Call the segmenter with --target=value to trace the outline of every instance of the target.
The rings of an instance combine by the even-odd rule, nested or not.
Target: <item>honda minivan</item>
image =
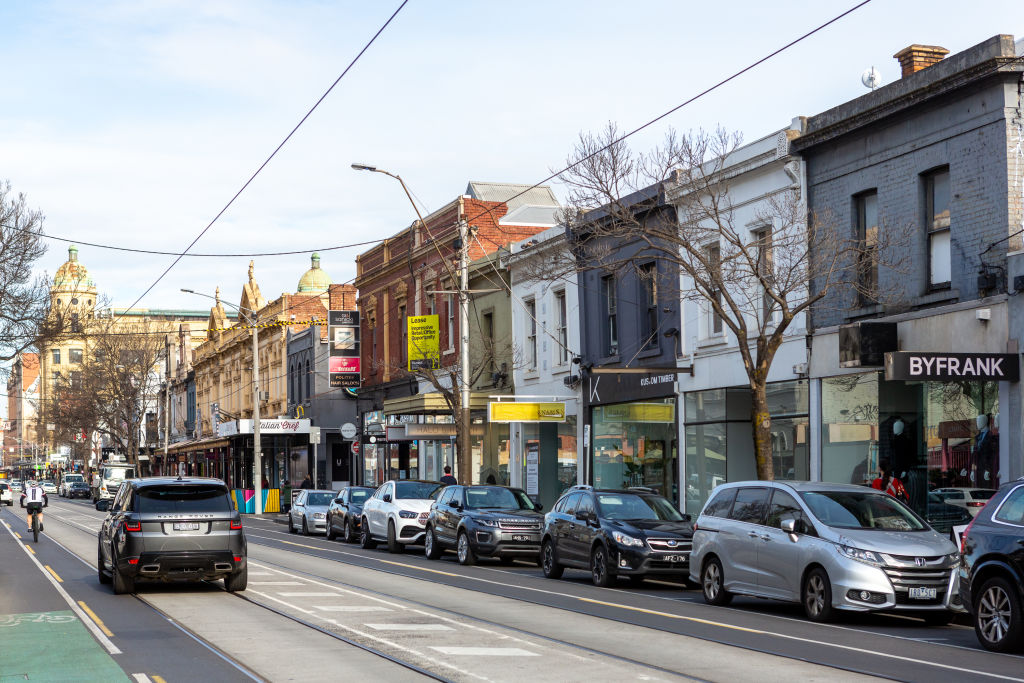
[[[700,583],[706,603],[724,606],[739,594],[801,603],[808,618],[815,621],[832,620],[838,611],[898,611],[920,617],[932,625],[947,624],[961,607],[956,570],[960,556],[948,537],[937,532],[904,503],[886,493],[861,486],[823,483],[750,481],[725,484],[716,488],[699,516],[694,533],[689,578]]]

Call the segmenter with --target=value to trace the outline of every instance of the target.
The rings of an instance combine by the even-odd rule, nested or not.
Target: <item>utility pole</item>
[[[460,355],[459,387],[460,395],[459,433],[461,438],[458,448],[458,479],[460,483],[468,484],[472,481],[471,470],[472,463],[471,450],[470,376],[469,329],[469,309],[468,305],[469,289],[468,267],[469,227],[467,222],[464,218],[459,221],[460,246],[459,257],[459,321]]]
[[[254,514],[263,515],[262,454],[260,439],[260,399],[259,364],[258,330],[255,319],[246,316],[249,320],[252,332],[253,352],[253,396],[254,400],[253,409],[253,415],[254,445],[253,449],[254,463],[254,488],[255,492],[254,509]]]

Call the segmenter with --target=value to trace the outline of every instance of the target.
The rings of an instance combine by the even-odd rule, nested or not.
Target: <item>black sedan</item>
[[[86,499],[90,498],[90,486],[84,482],[74,482],[67,485],[67,493],[66,497],[71,499],[80,498]]]
[[[340,535],[345,542],[354,543],[358,541],[360,536],[360,522],[363,504],[374,492],[374,487],[344,487],[331,503],[326,514],[326,540],[333,540]]]
[[[927,505],[925,517],[927,522],[937,531],[943,534],[951,535],[952,526],[960,526],[969,524],[973,518],[966,508],[945,503],[940,496],[934,493],[929,493],[927,499]]]
[[[453,485],[443,489],[431,508],[427,522],[424,544],[426,557],[438,560],[446,549],[455,549],[460,564],[473,565],[478,557],[492,557],[507,562],[520,558],[538,561],[543,518],[540,505],[533,502],[522,489],[488,485],[463,486]]]

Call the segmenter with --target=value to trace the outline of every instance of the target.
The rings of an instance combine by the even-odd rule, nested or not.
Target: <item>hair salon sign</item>
[[[1018,382],[1020,374],[1018,354],[950,353],[902,352],[887,352],[885,356],[885,379],[890,380],[967,381],[1005,381]]]

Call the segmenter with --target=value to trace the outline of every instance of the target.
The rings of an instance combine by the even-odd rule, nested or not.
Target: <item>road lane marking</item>
[[[295,581],[248,581],[248,585],[273,586],[298,586],[303,585],[301,582]]]
[[[143,673],[136,673],[132,675],[133,679],[139,683],[151,683],[152,679]]]
[[[335,597],[337,594],[333,592],[279,592],[277,595],[290,598],[297,597]]]
[[[503,656],[532,657],[539,656],[538,654],[521,648],[481,647],[439,646],[432,646],[430,649],[437,651],[443,654],[455,656]]]
[[[400,631],[454,631],[455,629],[444,624],[430,623],[364,623],[363,625],[372,629],[381,631],[385,630]]]
[[[110,655],[122,654],[122,651],[110,641],[106,634],[101,631],[87,616],[83,610],[76,603],[69,593],[50,575],[45,570],[43,566],[34,555],[34,553],[29,553],[29,558],[37,567],[40,571],[52,584],[57,591],[83,623],[93,634],[96,638],[107,650]],[[32,550],[27,546],[22,545],[28,551]],[[13,530],[8,529],[9,533],[14,534]]]
[[[19,532],[14,532],[14,534],[18,540],[22,539],[22,537]],[[8,528],[9,529],[10,529],[9,525]]]
[[[35,551],[29,546],[27,545],[22,546],[32,555],[36,555]]]
[[[48,565],[43,566],[58,582],[63,583],[63,581],[59,575]]]
[[[379,606],[334,605],[317,605],[313,608],[320,611],[335,612],[392,612],[390,608]]]
[[[78,601],[78,605],[82,608],[103,632],[106,636],[113,637],[114,635],[105,624],[84,601]]]
[[[152,675],[151,678],[154,683],[166,683],[165,679],[158,675]]]

